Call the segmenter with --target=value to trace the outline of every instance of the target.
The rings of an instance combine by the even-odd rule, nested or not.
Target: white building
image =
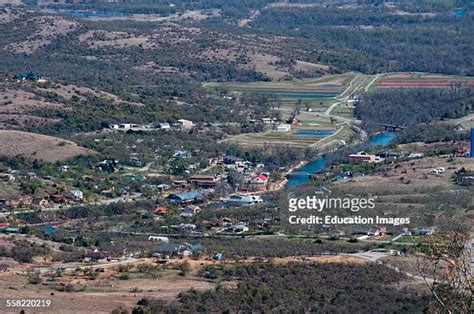
[[[261,203],[263,203],[263,199],[260,196],[256,195],[242,195],[235,194],[231,195],[227,198],[221,198],[221,201],[228,204],[232,204],[251,205]]]
[[[167,130],[171,128],[170,124],[168,123],[158,123],[157,126],[157,128],[163,130]]]
[[[165,243],[169,243],[169,239],[168,237],[154,236],[149,236],[148,239],[150,241],[156,241]]]
[[[275,131],[275,132],[280,133],[286,133],[290,131],[291,129],[291,125],[289,124],[282,124],[278,125]]]
[[[184,119],[181,119],[176,122],[183,128],[188,129],[189,129],[193,127],[194,125],[192,121]]]
[[[82,200],[84,197],[83,192],[79,190],[73,190],[71,191],[66,195],[69,197],[69,198],[77,200]]]
[[[264,124],[273,124],[277,122],[277,119],[275,118],[261,118],[261,122]]]

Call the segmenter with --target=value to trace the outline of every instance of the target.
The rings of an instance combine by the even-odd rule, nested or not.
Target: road
[[[64,205],[57,204],[54,206],[41,209],[41,212],[51,212],[68,209],[80,206],[95,205],[93,206],[104,205],[108,205],[113,203],[124,202],[133,202],[145,199],[140,193],[136,193],[131,196],[125,197],[122,196],[114,198],[108,199],[103,199],[92,202],[77,203],[71,204],[62,204]],[[5,212],[0,213],[0,217],[6,217],[12,214],[16,215],[19,214],[23,214],[27,213],[36,212],[36,210],[29,209],[27,210],[17,210]]]
[[[373,250],[369,251],[360,253],[348,254],[341,254],[346,256],[358,257],[371,262],[377,263],[405,275],[413,280],[418,283],[424,284],[433,282],[433,279],[429,278],[424,278],[421,276],[408,272],[400,270],[399,268],[392,265],[384,262],[380,260],[381,258],[394,255],[389,252],[378,252]]]

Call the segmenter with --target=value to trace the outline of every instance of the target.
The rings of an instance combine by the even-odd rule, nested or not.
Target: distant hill
[[[79,146],[73,142],[55,137],[38,134],[19,131],[5,130],[0,130],[0,155],[11,157],[20,156],[24,156],[25,158],[42,160],[47,161],[54,161],[65,160],[80,155],[88,155],[94,152]]]

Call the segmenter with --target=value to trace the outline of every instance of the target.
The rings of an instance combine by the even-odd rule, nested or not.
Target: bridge
[[[397,125],[385,124],[380,124],[386,131],[397,132],[395,131],[400,131],[407,128],[404,126]]]
[[[287,175],[287,177],[306,177],[311,178],[315,176],[314,174],[307,172],[295,171],[297,172],[293,172]]]

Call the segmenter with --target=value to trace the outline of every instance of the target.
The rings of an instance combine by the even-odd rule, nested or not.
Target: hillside
[[[80,155],[88,155],[93,152],[85,148],[81,147],[74,143],[60,138],[25,132],[8,130],[0,130],[0,143],[2,143],[0,151],[0,156],[5,156],[12,157],[21,155],[29,159],[37,159],[47,161],[56,161],[65,160]]]

